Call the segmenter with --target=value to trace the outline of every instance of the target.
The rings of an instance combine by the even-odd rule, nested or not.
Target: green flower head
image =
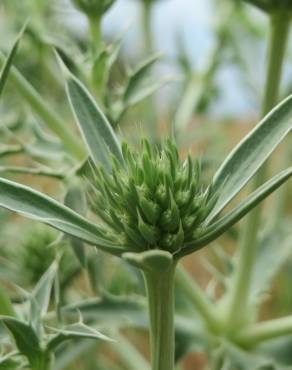
[[[103,15],[113,4],[116,0],[72,0],[75,6],[80,10],[90,17],[99,17]]]
[[[208,189],[204,189],[200,179],[200,166],[198,161],[193,162],[190,156],[183,162],[180,161],[177,149],[172,141],[167,141],[162,149],[153,149],[147,141],[143,139],[141,153],[130,150],[126,143],[122,147],[125,164],[123,167],[113,158],[113,168],[110,174],[101,168],[98,169],[95,178],[94,190],[95,194],[92,202],[94,209],[104,223],[106,234],[114,244],[124,246],[126,251],[143,251],[151,249],[160,249],[175,253],[186,243],[194,239],[202,222],[206,217],[214,204],[214,198],[209,200]]]

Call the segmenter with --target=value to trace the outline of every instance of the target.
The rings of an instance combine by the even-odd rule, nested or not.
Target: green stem
[[[102,45],[102,39],[101,22],[101,18],[95,16],[93,17],[88,16],[89,32],[90,30],[91,44],[92,52],[94,57],[97,57]]]
[[[143,1],[142,17],[143,31],[143,36],[144,48],[146,56],[147,56],[153,52],[153,42],[151,26],[152,6],[152,1],[150,0],[147,0]]]
[[[174,282],[175,268],[176,264],[173,264],[167,269],[156,273],[152,272],[144,271],[144,275],[148,299],[150,322],[150,337],[152,370],[174,370]]]
[[[234,278],[234,282],[231,294],[230,311],[228,317],[229,324],[235,327],[234,323],[241,323],[244,319],[244,315],[248,312],[247,307],[249,304],[249,293],[251,282],[254,262],[255,260],[257,236],[260,225],[261,208],[257,207],[254,211],[251,212],[247,218],[241,241],[238,263]],[[263,115],[272,109],[277,102],[286,48],[288,39],[290,20],[290,15],[286,12],[282,10],[271,15],[270,22],[269,55],[265,90],[265,94],[263,99],[262,110]],[[265,180],[267,169],[266,165],[256,174],[253,187],[256,188]]]
[[[267,340],[272,339],[283,336],[291,335],[292,331],[292,316],[285,317],[266,321],[249,326],[241,330],[236,338],[239,343],[247,345],[254,345]]]
[[[152,32],[152,16],[153,0],[144,0],[142,3],[142,25],[143,47],[143,55],[148,58],[154,51]],[[148,126],[148,134],[150,138],[152,143],[157,143],[158,139],[158,129],[157,125],[158,125],[157,119],[158,119],[157,113],[155,107],[155,98],[156,97],[152,96],[145,100],[145,108],[147,112],[147,118],[149,123]]]
[[[51,370],[52,366],[52,362],[50,356],[47,352],[42,352],[44,353],[39,353],[39,355],[33,358],[30,363],[31,365],[31,369],[34,370]]]
[[[14,66],[10,70],[10,78],[19,94],[25,99],[32,109],[44,122],[61,140],[66,150],[76,159],[81,160],[86,156],[86,153],[82,146],[80,141],[78,140],[73,132],[72,128],[67,127],[66,123],[49,107],[40,95],[34,88],[23,76]],[[2,53],[0,53],[0,61],[3,63],[5,59]]]
[[[188,298],[194,306],[204,320],[207,326],[211,332],[216,333],[220,330],[220,323],[219,323],[211,302],[209,302],[206,296],[197,284],[190,276],[182,267],[178,267],[176,274],[176,281],[180,290],[184,292],[184,293]]]

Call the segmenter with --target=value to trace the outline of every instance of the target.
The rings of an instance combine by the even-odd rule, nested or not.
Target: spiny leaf
[[[97,331],[97,330],[86,325],[81,322],[79,322],[67,326],[61,329],[50,328],[56,333],[48,343],[48,349],[52,351],[56,349],[59,345],[65,341],[72,339],[91,339],[98,340],[111,341],[111,339]]]

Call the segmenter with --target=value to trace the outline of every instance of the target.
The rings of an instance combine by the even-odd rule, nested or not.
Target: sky
[[[154,6],[152,23],[155,47],[158,51],[162,51],[169,60],[174,60],[176,49],[176,41],[179,34],[182,38],[188,54],[193,62],[194,68],[199,68],[205,62],[213,43],[212,30],[214,22],[214,6],[212,6],[212,0],[158,0]],[[124,47],[124,51],[130,55],[138,55],[141,50],[141,36],[140,32],[141,8],[141,0],[118,0],[107,14],[104,20],[103,27],[105,33],[114,36],[126,29]],[[224,84],[223,95],[220,99],[214,106],[214,110],[215,114],[231,116],[256,111],[257,107],[250,99],[240,82],[240,77],[237,70],[229,65],[222,69],[218,76],[218,84]],[[86,30],[86,20],[75,12],[75,16],[82,29]],[[167,65],[160,73],[176,72],[171,70],[171,65]],[[74,15],[70,21],[74,22]]]

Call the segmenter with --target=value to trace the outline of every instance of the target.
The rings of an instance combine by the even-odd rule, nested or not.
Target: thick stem
[[[145,271],[144,275],[147,293],[149,307],[150,325],[151,365],[152,363],[152,370],[174,370],[174,284],[175,264],[173,264],[167,269],[157,273]]]
[[[91,46],[93,55],[95,58],[98,54],[101,48],[102,44],[102,38],[101,23],[101,19],[97,17],[88,17],[89,28],[91,41]]]
[[[41,352],[38,356],[33,358],[31,362],[31,366],[32,370],[51,370],[52,366],[52,362],[50,356],[47,352],[43,352],[42,354]]]
[[[253,269],[256,252],[256,246],[257,236],[260,224],[261,208],[257,207],[254,211],[251,212],[247,218],[245,226],[243,231],[237,269],[235,274],[233,288],[231,294],[230,311],[228,317],[230,324],[234,326],[234,323],[240,323],[244,318],[245,313],[248,312],[247,307],[249,303],[249,294]],[[270,22],[269,54],[266,80],[265,93],[262,106],[262,113],[263,115],[272,109],[277,102],[284,59],[288,39],[290,20],[290,16],[287,11],[281,10],[271,15]],[[267,169],[266,165],[256,174],[253,187],[256,188],[265,180]]]

